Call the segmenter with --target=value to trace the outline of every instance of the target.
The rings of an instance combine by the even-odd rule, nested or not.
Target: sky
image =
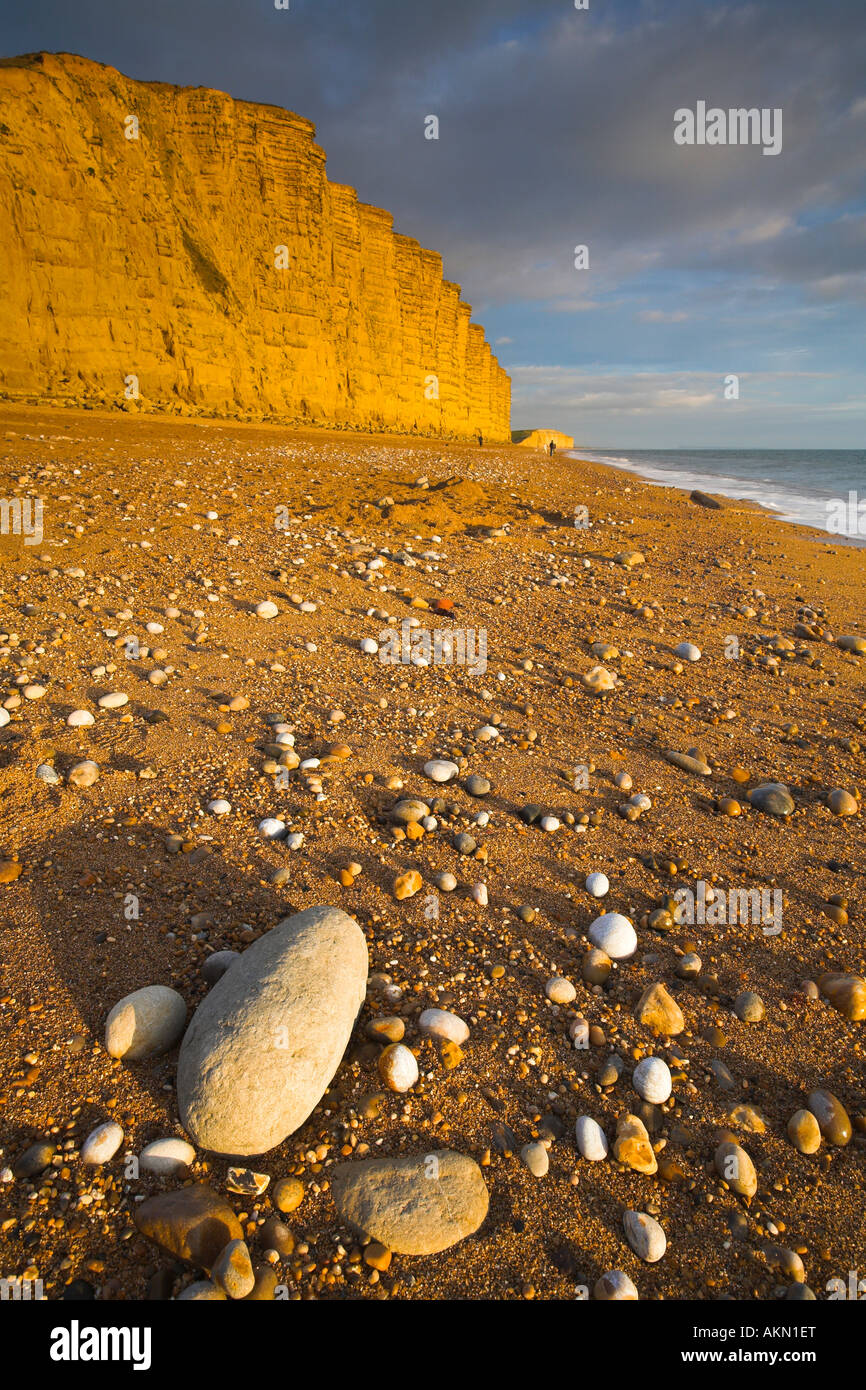
[[[41,0],[0,14],[0,54],[66,50],[112,65],[131,77],[218,88],[238,98],[284,106],[314,121],[332,179],[355,186],[362,200],[391,210],[397,230],[442,253],[447,277],[458,282],[513,383],[513,428],[554,427],[595,448],[866,448],[866,0],[592,0],[580,11],[573,0],[287,0],[154,0],[141,5],[108,0]],[[676,143],[676,111],[706,108],[781,110],[782,149],[767,156],[760,145]],[[439,139],[424,138],[430,114],[439,118]]]

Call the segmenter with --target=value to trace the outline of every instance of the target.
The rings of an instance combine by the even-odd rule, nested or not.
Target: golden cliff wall
[[[216,91],[134,82],[113,69],[74,56],[39,54],[0,62],[0,390],[15,398],[127,404],[137,387],[143,403],[157,408],[323,424],[510,440],[510,385],[454,284],[442,279],[442,258],[392,230],[391,214],[359,202],[353,189],[329,182],[311,122],[279,108],[237,101]],[[130,116],[138,120],[138,140],[126,136]]]
[[[513,443],[532,449],[547,449],[551,442],[560,450],[574,448],[574,438],[556,430],[548,429],[535,429],[527,431],[513,431],[511,437]]]

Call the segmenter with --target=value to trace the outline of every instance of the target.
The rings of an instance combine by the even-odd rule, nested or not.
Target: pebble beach
[[[0,1270],[51,1300],[823,1300],[866,1263],[866,948],[864,551],[817,531],[781,524],[756,505],[658,487],[601,464],[522,448],[0,403],[0,495],[42,500],[41,535],[0,534]]]

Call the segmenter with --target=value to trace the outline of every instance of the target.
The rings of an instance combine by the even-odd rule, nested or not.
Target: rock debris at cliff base
[[[862,554],[730,502],[718,512],[599,466],[498,448],[2,406],[0,495],[43,499],[43,536],[0,535],[0,807],[2,1190],[0,1265],[7,1276],[42,1281],[47,1298],[307,1298],[680,1299],[828,1297],[828,1284],[863,1266],[866,1136],[862,813],[864,693]],[[226,1027],[253,1056],[275,1000],[272,955],[289,960],[310,921],[356,943],[332,979],[308,960],[306,1007],[273,1040],[307,1059],[298,1117],[271,1102],[283,1070],[256,1070],[233,1108]],[[474,634],[474,661],[446,661],[420,638],[432,631]],[[708,887],[695,921],[679,920],[675,892]],[[766,889],[759,919],[738,917],[737,892]],[[329,1018],[350,1037],[332,1076]],[[243,1134],[266,1132],[273,1147],[252,1153]]]

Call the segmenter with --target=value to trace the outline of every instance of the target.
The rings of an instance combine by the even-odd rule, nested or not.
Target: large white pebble
[[[278,838],[284,835],[286,828],[286,823],[277,818],[271,817],[266,817],[258,824],[258,831],[266,838]]]
[[[94,784],[99,778],[100,770],[97,764],[91,760],[85,760],[74,765],[67,774],[67,779],[70,784],[77,787],[88,787]]]
[[[693,662],[698,661],[701,657],[701,650],[694,644],[686,641],[679,644],[675,649],[675,653],[679,658]]]
[[[448,782],[458,775],[459,769],[455,763],[449,760],[435,759],[424,764],[424,774],[432,780],[441,783]]]
[[[620,1270],[612,1270],[606,1272],[596,1283],[593,1290],[593,1297],[599,1301],[638,1301],[638,1291],[630,1277],[624,1272]]]
[[[259,603],[256,607],[255,612],[258,617],[265,619],[271,619],[277,616],[279,610],[276,604],[269,600],[266,600]]]
[[[463,1019],[451,1012],[436,1008],[428,1008],[422,1012],[418,1021],[418,1025],[421,1031],[462,1046],[467,1040],[471,1031]]]
[[[105,1045],[109,1055],[129,1061],[134,1061],[168,1051],[179,1039],[186,1019],[186,1005],[182,997],[174,990],[165,986],[155,985],[137,990],[121,999],[108,1014],[105,1027]]]
[[[540,818],[539,826],[544,832],[552,833],[559,829],[561,823],[557,817],[550,815],[546,815]]]
[[[380,1055],[378,1064],[380,1076],[389,1089],[396,1092],[406,1092],[418,1082],[419,1074],[417,1060],[409,1048],[402,1044],[398,1043],[386,1047]]]
[[[603,1161],[608,1155],[608,1142],[603,1130],[596,1120],[590,1116],[582,1115],[576,1120],[575,1131],[577,1146],[582,1156],[590,1161]]]
[[[209,802],[206,809],[213,815],[218,816],[222,816],[228,814],[231,810],[231,804],[226,800],[222,798],[218,798]]]
[[[637,948],[637,936],[633,925],[629,919],[623,915],[615,912],[609,912],[595,919],[589,928],[588,935],[592,944],[602,950],[612,959],[625,959],[633,955]]]
[[[142,1170],[168,1176],[173,1176],[190,1167],[195,1162],[196,1150],[187,1142],[177,1138],[163,1138],[151,1142],[140,1152],[139,1161]]]
[[[88,1136],[81,1147],[81,1162],[89,1166],[100,1166],[110,1160],[123,1142],[124,1134],[120,1125],[112,1120],[99,1125]]]
[[[586,890],[595,898],[602,898],[608,893],[610,886],[609,880],[605,874],[599,871],[596,871],[589,874],[585,881]]]
[[[629,1245],[636,1255],[647,1263],[654,1263],[661,1259],[665,1253],[667,1242],[663,1228],[654,1218],[645,1213],[627,1209],[623,1217],[624,1230]]]
[[[265,1154],[298,1129],[316,1108],[339,1067],[364,997],[369,962],[364,934],[356,922],[339,909],[323,906],[308,909],[276,925],[240,954],[199,1004],[181,1045],[177,1071],[177,1102],[180,1121],[190,1141],[199,1148],[230,1156]]]
[[[10,716],[7,710],[0,705],[0,728],[5,727],[10,721]]]
[[[109,709],[120,708],[128,703],[128,696],[122,692],[111,692],[99,698],[98,703],[99,707]]]
[[[373,638],[363,638],[360,643],[360,649],[363,654],[374,655],[380,650],[378,644]]]
[[[534,1177],[541,1178],[547,1174],[549,1167],[549,1155],[544,1145],[536,1141],[525,1144],[521,1150],[521,1159]]]
[[[651,1056],[640,1061],[634,1071],[632,1081],[635,1091],[645,1100],[653,1104],[661,1104],[668,1100],[672,1091],[672,1077],[667,1064],[659,1057]]]
[[[91,712],[81,709],[72,711],[67,719],[67,725],[71,727],[78,727],[91,726],[96,722]]]
[[[576,998],[576,990],[573,984],[567,979],[560,976],[549,978],[545,986],[545,993],[552,1002],[558,1004],[569,1004]]]

